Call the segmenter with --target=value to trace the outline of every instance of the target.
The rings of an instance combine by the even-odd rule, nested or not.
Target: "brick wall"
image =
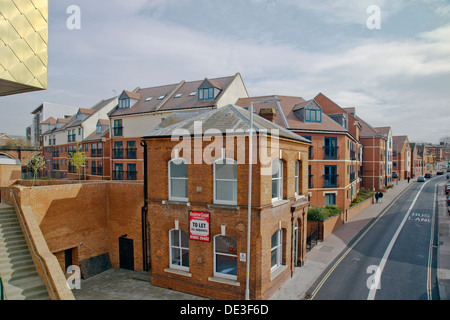
[[[142,183],[100,182],[98,183],[74,183],[44,186],[29,188],[25,187],[21,188],[22,205],[30,207],[37,220],[51,252],[60,256],[64,250],[72,249],[73,261],[82,263],[93,258],[109,255],[111,266],[119,267],[118,238],[122,235],[127,234],[127,238],[134,239],[134,264],[136,270],[142,270],[142,263],[141,208],[143,204],[143,193]],[[40,183],[49,184],[53,182],[43,181]]]
[[[172,150],[179,142],[168,139],[147,139],[148,151],[148,199],[151,242],[151,265],[152,270],[151,283],[155,285],[215,299],[243,299],[245,295],[246,271],[246,261],[240,261],[240,254],[247,252],[248,161],[237,165],[237,206],[214,205],[213,176],[213,165],[208,163],[188,164],[188,192],[189,202],[180,202],[168,201],[168,162],[172,157]],[[255,299],[267,299],[294,271],[294,223],[299,220],[299,246],[298,259],[300,264],[304,261],[306,236],[306,223],[307,201],[295,197],[295,160],[301,159],[301,179],[300,193],[307,194],[307,164],[307,145],[285,140],[280,141],[281,156],[284,166],[283,202],[278,205],[272,205],[272,175],[262,175],[263,168],[260,163],[254,165],[252,175],[252,225],[250,263],[250,298]],[[181,271],[170,268],[169,233],[178,224],[179,229],[189,233],[189,210],[210,213],[210,242],[189,240],[189,271]],[[224,226],[225,235],[235,238],[237,245],[237,279],[232,281],[214,276],[214,237],[221,234]],[[277,276],[271,276],[271,237],[280,227],[283,231],[283,252],[282,267],[278,268]],[[239,154],[237,146],[243,142],[237,138],[232,148],[227,145],[226,156],[238,160],[238,156],[248,160],[248,149]],[[198,144],[202,149],[187,154],[180,153],[180,156],[194,163],[194,154],[203,154],[210,141]],[[212,152],[212,158],[218,156]],[[192,148],[197,143],[192,142]]]

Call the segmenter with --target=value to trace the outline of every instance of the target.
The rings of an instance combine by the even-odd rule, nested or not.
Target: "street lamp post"
[[[251,243],[250,239],[251,233],[251,207],[252,195],[251,197],[252,191],[252,172],[253,140],[253,105],[259,103],[265,103],[275,101],[281,101],[275,95],[274,97],[266,99],[262,101],[258,102],[250,102],[250,106],[249,110],[250,114],[250,120],[249,143],[249,174],[248,179],[249,177],[248,184],[248,206],[247,229],[247,246],[246,269],[246,282],[245,299],[249,301],[249,284],[250,262],[250,251]]]

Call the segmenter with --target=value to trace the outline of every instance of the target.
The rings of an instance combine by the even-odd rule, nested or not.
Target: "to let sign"
[[[189,211],[189,236],[190,240],[194,240],[205,241],[210,242],[210,213],[206,212]]]

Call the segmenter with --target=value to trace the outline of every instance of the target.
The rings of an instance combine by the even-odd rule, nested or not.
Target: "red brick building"
[[[250,258],[250,299],[266,299],[287,279],[295,272],[294,266],[303,264],[305,257],[307,203],[307,173],[309,141],[256,115],[254,121],[255,134],[254,139],[251,192],[251,247],[249,256],[247,250],[249,155],[248,147],[249,111],[236,106],[228,105],[215,110],[207,111],[190,118],[185,114],[180,118],[175,114],[167,118],[161,125],[144,137],[147,153],[147,177],[144,183],[147,187],[147,207],[151,233],[150,244],[152,273],[151,284],[216,299],[243,299],[246,291],[246,273],[247,259]],[[172,139],[174,134],[179,139]]]
[[[350,133],[347,118],[352,117],[342,110],[340,114],[335,114],[331,117],[325,113],[321,105],[314,99],[306,101],[302,97],[280,96],[269,96],[278,98],[279,101],[265,104],[257,104],[255,108],[260,115],[281,126],[311,141],[308,154],[308,190],[310,204],[315,206],[336,205],[343,211],[347,209],[359,190],[359,175],[361,146],[357,138]],[[269,97],[254,97],[238,99],[237,105],[248,107],[251,102],[260,102]]]

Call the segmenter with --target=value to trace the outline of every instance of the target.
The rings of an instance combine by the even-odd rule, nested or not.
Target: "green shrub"
[[[359,203],[373,196],[373,192],[370,190],[366,188],[362,187],[358,193],[357,197],[353,200],[350,206],[354,206],[354,205]]]
[[[308,209],[308,217],[307,215],[308,220],[313,221],[323,221],[327,219],[330,212],[323,207],[313,206]]]
[[[331,217],[340,214],[341,210],[337,205],[328,205],[324,207],[328,212],[328,217]]]

